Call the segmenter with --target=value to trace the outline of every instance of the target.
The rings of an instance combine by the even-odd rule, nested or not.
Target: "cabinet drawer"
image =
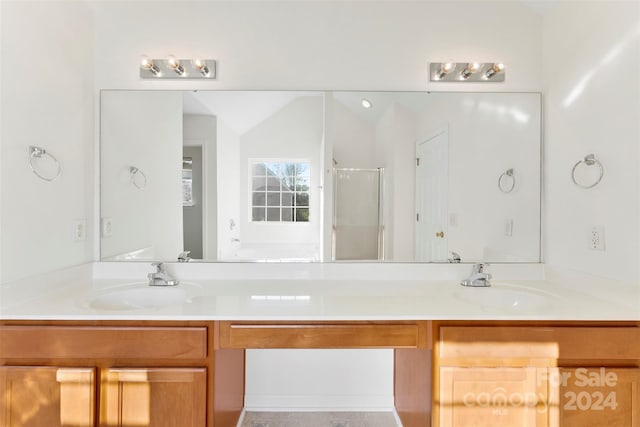
[[[584,362],[617,361],[634,364],[640,362],[640,328],[636,327],[508,327],[497,326],[493,327],[440,327],[439,352],[443,365],[471,366],[479,364],[493,366],[556,366],[559,361],[580,361]]]
[[[98,358],[121,359],[199,359],[207,357],[207,327],[167,327],[67,326],[0,326],[0,359],[59,359]]]
[[[220,322],[220,348],[423,348],[427,346],[427,326],[420,323],[406,324],[312,324],[297,323],[285,324],[259,324]]]

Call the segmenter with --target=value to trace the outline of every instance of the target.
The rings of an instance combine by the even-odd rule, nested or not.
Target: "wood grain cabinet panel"
[[[440,391],[439,395],[440,427],[548,427],[548,413],[549,399],[547,375],[541,374],[547,371],[543,368],[464,368],[446,367],[440,369]]]
[[[207,327],[136,327],[114,326],[24,326],[0,326],[0,359],[35,359],[44,357],[51,359],[95,358],[148,359],[151,355],[157,359],[188,359],[205,358],[207,354]]]
[[[498,325],[494,326],[444,326],[440,328],[437,353],[438,381],[437,395],[434,401],[436,425],[443,427],[524,426],[576,427],[640,427],[640,329],[637,325],[623,326],[527,326]],[[536,406],[520,405],[522,396],[537,400]],[[503,393],[507,398],[508,405],[502,405]]]
[[[6,366],[0,368],[0,427],[94,427],[95,399],[94,393],[95,385],[95,372],[93,368],[31,367]]]
[[[562,361],[576,360],[591,361],[595,364],[605,361],[640,361],[640,327],[538,327],[494,326],[485,327],[441,327],[440,332],[439,354],[443,364],[454,366],[484,366],[560,366]]]
[[[417,323],[411,324],[315,324],[293,323],[274,324],[258,323],[254,324],[244,323],[220,322],[220,348],[424,348],[428,346],[426,324]]]
[[[103,376],[100,414],[101,420],[100,427],[205,427],[207,402],[206,383],[206,368],[150,368],[148,369],[110,369],[103,372]]]
[[[634,368],[625,369],[615,368],[589,368],[559,368],[551,378],[552,391],[558,395],[554,398],[558,403],[551,415],[551,426],[566,427],[600,427],[604,426],[627,427],[640,427],[640,369]]]

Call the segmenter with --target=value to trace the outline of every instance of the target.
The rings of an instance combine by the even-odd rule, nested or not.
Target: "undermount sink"
[[[146,283],[138,283],[113,289],[107,290],[89,299],[86,304],[86,307],[101,310],[128,310],[157,308],[175,305],[179,305],[185,302],[190,298],[198,294],[199,287],[191,284],[181,284],[174,286],[150,286]]]
[[[477,305],[485,309],[493,310],[497,309],[506,310],[512,312],[545,312],[550,310],[554,305],[558,297],[550,293],[542,291],[519,286],[500,284],[494,284],[489,287],[461,287],[455,291],[456,298],[471,304]]]

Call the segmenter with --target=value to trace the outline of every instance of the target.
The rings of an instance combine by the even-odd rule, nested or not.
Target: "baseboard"
[[[335,409],[337,408],[323,408],[322,410],[318,410],[318,408],[267,408],[251,409],[245,407],[242,411],[236,427],[242,427],[244,420],[246,411],[253,412],[251,411],[268,412],[359,412],[360,410],[356,409],[346,410],[343,408]],[[395,407],[390,408],[367,408],[366,412],[392,412],[397,425],[397,427],[403,427],[402,422],[395,408]]]
[[[393,395],[369,395],[365,396],[351,395],[346,395],[342,396],[338,395],[323,396],[315,395],[292,395],[288,396],[278,395],[253,395],[247,394],[245,397],[245,410],[250,411],[296,411],[300,412],[305,411],[317,412],[326,411],[390,411],[394,409],[394,399]]]

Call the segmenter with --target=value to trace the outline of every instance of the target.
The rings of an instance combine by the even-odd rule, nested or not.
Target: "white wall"
[[[384,175],[385,186],[384,191],[385,259],[401,262],[414,262],[415,206],[415,167],[416,115],[394,102],[376,125],[376,154],[379,166],[385,168]]]
[[[181,183],[183,134],[182,96],[181,92],[105,91],[101,95],[101,218],[110,218],[112,225],[112,236],[101,238],[101,258],[108,259],[145,249],[145,260],[176,260],[179,253],[183,250],[182,189]],[[146,177],[137,176],[134,181],[142,188],[135,187],[130,171],[131,166],[138,168]]]
[[[640,216],[639,148],[640,132],[640,2],[559,2],[545,17],[543,26],[545,115],[545,234],[545,260],[548,264],[636,283],[640,280],[639,220]],[[597,187],[587,190],[576,187],[571,181],[571,168],[588,153],[594,153],[604,166],[604,179]],[[587,250],[587,236],[591,225],[603,225],[605,229],[606,252]]]
[[[381,114],[372,115],[366,119],[344,105],[335,95],[330,93],[327,98],[327,110],[326,125],[327,139],[331,141],[333,151],[332,156],[336,159],[338,168],[363,168],[367,169],[384,168],[384,210],[383,214],[385,259],[397,261],[413,261],[413,230],[415,210],[414,200],[415,117],[410,111],[392,102]],[[347,238],[341,244],[341,250],[348,252],[361,247],[362,243]],[[366,95],[374,100],[375,108],[384,108],[384,100],[388,101],[388,96],[379,93]],[[325,188],[325,194],[331,194],[332,188]],[[343,99],[345,94],[339,94]],[[376,102],[378,97],[381,103]]]
[[[333,256],[339,259],[377,259],[377,232],[370,227],[365,228],[345,226],[344,220],[354,225],[356,224],[345,215],[350,209],[339,205],[334,208],[334,203],[349,200],[351,191],[358,191],[359,185],[348,186],[346,180],[337,180],[333,175],[333,160],[336,168],[349,168],[374,169],[379,167],[376,157],[374,144],[375,136],[373,124],[361,118],[339,101],[333,93],[327,92],[325,96],[325,141],[330,148],[325,154],[330,165],[325,172],[325,183],[332,183],[324,185],[325,214],[330,219],[325,224],[325,260],[331,260]],[[338,222],[343,222],[341,227],[337,227],[333,220],[336,208],[342,218],[338,218]],[[342,188],[334,195],[334,187],[342,182]],[[355,179],[366,180],[374,175],[367,174]],[[333,248],[335,238],[335,254]]]
[[[326,93],[326,109],[325,128],[327,133],[326,138],[331,142],[333,159],[337,162],[336,167],[341,168],[375,168],[380,167],[375,157],[374,140],[374,131],[372,123],[366,121],[355,114],[335,98],[333,93]]]
[[[389,408],[393,406],[393,350],[247,350],[247,358],[245,407],[250,410],[288,408],[341,409],[345,408],[367,410]]]
[[[541,85],[540,72],[540,17],[520,2],[439,1],[417,2],[408,1],[336,2],[313,1],[305,2],[270,1],[264,2],[188,2],[174,1],[114,2],[92,2],[97,11],[96,84],[102,88],[141,88],[259,89],[430,90],[540,90]],[[163,57],[170,53],[183,57],[202,55],[219,59],[219,79],[212,82],[140,82],[137,68],[140,56]],[[456,60],[501,60],[508,66],[506,83],[486,89],[486,85],[432,84],[427,82],[427,63],[449,58]]]
[[[203,199],[204,204],[203,219],[203,245],[204,259],[216,259],[217,253],[217,247],[218,205],[217,198],[218,166],[217,131],[217,120],[215,116],[205,115],[184,114],[183,119],[183,136],[185,145],[198,145],[203,147]]]
[[[1,1],[0,6],[1,71],[0,124],[1,156],[0,191],[2,198],[0,216],[1,253],[0,257],[1,283],[89,261],[92,257],[93,176],[93,18],[87,4],[80,2],[59,2]],[[42,146],[57,158],[62,168],[62,175],[54,182],[43,182],[31,172],[28,162],[28,145]],[[86,219],[86,240],[77,242],[72,241],[72,226],[75,219]]]
[[[449,128],[449,165],[448,212],[457,216],[457,226],[448,225],[448,249],[459,253],[463,261],[520,262],[539,262],[540,248],[538,244],[540,237],[540,95],[532,94],[461,94],[454,96],[447,94],[431,94],[429,106],[420,116],[416,133],[422,138],[445,125]],[[510,168],[514,169],[516,184],[512,193],[504,194],[498,189],[497,182],[500,174]],[[505,236],[504,225],[506,220],[513,220],[513,236]]]
[[[218,188],[218,224],[217,228],[218,246],[218,260],[231,257],[233,248],[240,247],[238,243],[231,240],[240,238],[240,214],[241,210],[240,191],[240,137],[225,122],[217,118],[217,147],[218,161],[217,166]],[[209,254],[209,259],[212,259],[212,254]]]
[[[323,99],[321,95],[297,98],[240,137],[240,202],[242,207],[240,211],[240,237],[242,245],[248,245],[269,243],[273,247],[279,244],[302,244],[314,246],[319,250],[321,225],[319,203],[320,198],[319,189],[321,164],[320,159],[323,128]],[[270,160],[276,161],[289,159],[310,161],[310,169],[309,222],[252,222],[250,217],[249,164],[251,160]]]

